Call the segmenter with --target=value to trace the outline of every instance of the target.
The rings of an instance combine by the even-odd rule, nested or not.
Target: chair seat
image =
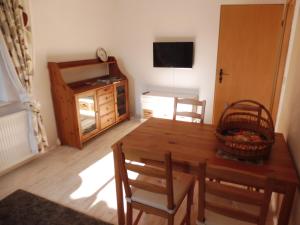
[[[132,196],[129,200],[128,198],[127,201],[135,202],[139,203],[159,209],[167,212],[171,214],[174,214],[181,203],[184,199],[187,193],[191,187],[194,183],[194,177],[190,175],[182,173],[177,173],[173,172],[173,180],[174,202],[175,206],[172,210],[167,208],[167,195],[161,194],[151,192],[136,188],[133,188],[132,192]],[[159,185],[165,184],[165,181],[161,179],[153,179],[149,180],[144,176],[140,176],[136,179],[141,180],[146,180],[147,182]]]

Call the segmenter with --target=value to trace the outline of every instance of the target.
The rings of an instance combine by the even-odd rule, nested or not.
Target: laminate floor
[[[117,225],[117,208],[115,192],[113,154],[112,155],[111,145],[138,126],[140,122],[136,120],[131,120],[122,123],[89,142],[83,150],[78,150],[74,148],[65,146],[61,146],[22,166],[0,177],[0,199],[1,199],[18,189],[22,189],[41,196],[84,213]],[[206,225],[244,225],[248,224],[212,213],[208,212],[206,214],[207,219]],[[159,217],[144,214],[139,224],[152,225],[157,225],[166,224],[165,220]],[[180,222],[185,209],[185,204],[183,204],[176,217],[175,221]],[[193,208],[192,221],[195,225],[197,199],[195,198]],[[272,225],[272,217],[269,215],[268,225]],[[195,196],[197,196],[197,190],[195,190]]]

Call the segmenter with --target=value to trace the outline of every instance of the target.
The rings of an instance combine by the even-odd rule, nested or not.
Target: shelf
[[[58,65],[60,69],[64,69],[68,68],[84,66],[98,64],[112,64],[116,63],[116,61],[114,57],[108,57],[108,61],[104,62],[99,59],[91,59],[75,61],[64,62],[58,63]]]
[[[122,94],[118,94],[117,97],[120,97],[125,96],[125,93],[120,93]]]
[[[112,80],[108,82],[104,82],[106,81],[110,79],[111,79],[112,76],[110,75],[105,75],[103,76],[102,76],[85,80],[69,83],[68,86],[73,90],[75,94],[80,93],[97,88],[99,88],[114,84],[114,83],[125,80],[126,79],[120,76],[119,79],[120,80]],[[115,75],[114,77],[116,77]],[[102,80],[104,81],[101,81]]]

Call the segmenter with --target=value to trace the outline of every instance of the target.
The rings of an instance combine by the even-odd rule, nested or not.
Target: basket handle
[[[272,130],[274,130],[274,126],[272,117],[270,113],[266,108],[265,106],[258,102],[253,100],[245,99],[247,100],[240,100],[232,103],[226,107],[221,116],[219,120],[219,123],[220,125],[227,111],[232,108],[237,109],[252,111],[256,111],[258,114],[258,118],[260,118],[261,118],[262,111],[265,111],[268,117],[268,120],[270,123]],[[254,104],[252,105],[250,105],[246,103]],[[258,124],[260,121],[260,119],[259,119]],[[252,106],[255,105],[257,106]]]

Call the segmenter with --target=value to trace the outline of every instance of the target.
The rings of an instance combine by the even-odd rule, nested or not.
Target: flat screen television
[[[153,66],[156,67],[164,67],[185,68],[192,68],[193,64],[193,50],[194,52],[193,42],[154,42],[153,45]]]

